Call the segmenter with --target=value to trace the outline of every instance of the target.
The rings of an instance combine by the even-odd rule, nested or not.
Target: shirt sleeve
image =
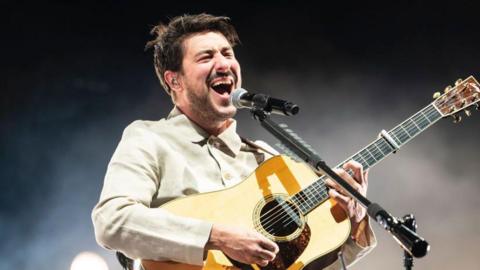
[[[168,149],[163,141],[149,130],[143,129],[134,123],[126,129],[120,142],[108,166],[100,199],[97,205],[93,209],[92,216],[97,242],[106,248],[117,250],[134,259],[138,258],[162,261],[169,260],[198,265],[203,265],[204,248],[209,238],[212,224],[204,221],[174,215],[160,208],[150,208],[152,200],[161,184],[163,159],[165,155],[161,149]]]

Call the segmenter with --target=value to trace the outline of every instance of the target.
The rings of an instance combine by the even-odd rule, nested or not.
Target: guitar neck
[[[386,139],[385,137],[381,136],[364,148],[338,165],[337,167],[341,167],[345,163],[353,159],[361,164],[365,170],[372,167],[387,156],[394,152],[432,125],[442,118],[442,116],[434,106],[432,103],[389,131],[387,133],[394,142],[397,147]]]
[[[427,106],[404,121],[365,147],[336,166],[336,168],[342,167],[344,163],[354,160],[362,164],[363,168],[367,169],[372,167],[389,155],[397,151],[402,146],[442,118],[442,115],[432,102]],[[324,183],[325,175],[309,186],[292,196],[292,200],[297,204],[302,212],[306,214],[313,210],[329,197],[327,188]]]

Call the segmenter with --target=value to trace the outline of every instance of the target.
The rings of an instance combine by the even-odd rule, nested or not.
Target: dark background
[[[180,14],[205,12],[230,16],[243,42],[235,51],[242,66],[245,88],[295,101],[301,108],[301,115],[284,120],[312,145],[333,166],[372,141],[382,129],[388,130],[431,102],[432,93],[440,90],[457,79],[480,74],[479,4],[474,1],[444,4],[439,2],[405,1],[401,4],[353,4],[342,1],[311,4],[298,1],[230,2],[186,1],[156,2],[109,1],[74,4],[59,2],[45,3],[4,0],[0,6],[2,13],[1,62],[0,209],[0,269],[69,269],[73,257],[79,252],[89,250],[101,254],[108,262],[110,269],[120,269],[111,252],[96,246],[89,213],[98,199],[106,166],[125,126],[135,119],[161,119],[173,106],[156,79],[152,63],[152,53],[144,50],[150,28],[158,22]],[[371,170],[369,196],[398,216],[412,212],[417,216],[420,234],[432,244],[431,254],[416,263],[418,269],[475,269],[479,232],[480,180],[478,174],[479,114],[475,112],[470,118],[455,126],[450,120],[443,120],[407,145],[397,154]],[[376,249],[352,269],[402,269],[401,249],[377,224],[373,224],[379,243]],[[237,115],[240,133],[275,144],[274,140],[244,110]]]

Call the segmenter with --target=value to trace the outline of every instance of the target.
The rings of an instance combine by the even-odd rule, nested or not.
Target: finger
[[[350,200],[349,197],[346,196],[341,194],[336,190],[334,189],[330,189],[328,193],[329,193],[330,198],[334,199],[344,210],[348,212],[348,204]]]
[[[271,261],[275,259],[276,255],[275,253],[262,248],[260,248],[255,252],[255,256],[262,259],[263,260]]]
[[[264,260],[260,258],[255,258],[255,262],[254,263],[263,267],[267,266],[269,262],[268,260]]]
[[[328,178],[325,180],[325,184],[329,187],[329,190],[335,190],[339,193],[344,194],[342,195],[347,195],[347,193],[342,187],[332,180]]]
[[[355,181],[361,184],[363,184],[364,180],[364,176],[363,167],[360,163],[354,160],[350,160],[350,161],[344,164],[343,167],[345,170],[349,170],[349,169],[353,171],[353,177]]]
[[[342,169],[336,169],[333,171],[336,171],[339,176],[358,191],[361,190],[362,186],[350,175],[344,170]],[[341,193],[346,194],[341,187],[337,184],[335,188],[335,185],[334,188],[341,192]]]
[[[364,171],[364,177],[363,175],[364,181],[364,182],[367,186],[368,184],[368,180],[369,170],[368,169]]]
[[[360,192],[362,187],[349,175],[343,170],[341,169],[335,169],[339,175],[341,177],[356,190]],[[329,187],[346,196],[349,196],[348,192],[342,187],[332,180],[328,178],[325,180],[325,184]]]
[[[259,243],[260,246],[268,251],[272,252],[274,254],[274,258],[277,253],[278,253],[279,249],[278,245],[274,242],[267,238],[262,235],[261,236]]]
[[[339,185],[329,178],[328,177],[325,181],[325,184],[329,187],[335,189],[339,189],[340,187]]]

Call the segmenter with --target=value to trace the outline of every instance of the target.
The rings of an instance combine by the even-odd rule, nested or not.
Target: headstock
[[[448,86],[445,88],[444,95],[437,92],[433,96],[435,100],[433,103],[435,107],[439,110],[443,117],[452,116],[455,123],[459,122],[462,118],[459,113],[463,110],[467,117],[471,115],[471,111],[467,108],[474,105],[478,111],[479,110],[480,96],[480,85],[474,77],[471,76],[464,80],[458,79],[455,83],[455,87]]]

